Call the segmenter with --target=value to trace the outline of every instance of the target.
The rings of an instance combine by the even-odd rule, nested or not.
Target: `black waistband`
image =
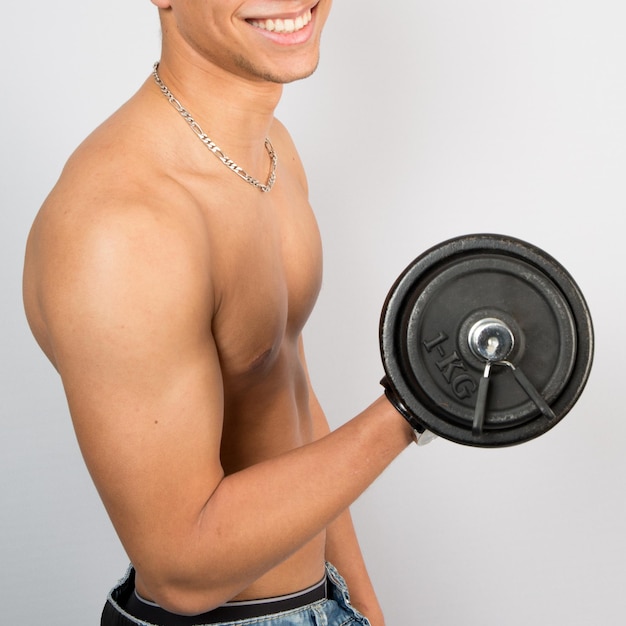
[[[144,600],[138,596],[134,590],[127,599],[124,609],[131,615],[136,618],[158,626],[195,626],[255,618],[298,609],[327,598],[328,590],[328,584],[325,576],[320,582],[309,588],[296,593],[278,597],[259,600],[230,602],[206,613],[193,616],[183,616],[168,612],[155,604]]]

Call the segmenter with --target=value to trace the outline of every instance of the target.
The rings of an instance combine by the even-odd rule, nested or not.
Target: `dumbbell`
[[[387,295],[380,318],[379,341],[385,375],[382,382],[389,398],[420,435],[418,442],[424,443],[435,435],[465,445],[483,447],[501,447],[520,444],[540,436],[555,426],[571,410],[583,391],[589,376],[593,359],[594,339],[591,315],[581,291],[571,276],[559,262],[536,246],[510,236],[491,234],[472,234],[450,239],[431,248],[419,256],[400,274]]]

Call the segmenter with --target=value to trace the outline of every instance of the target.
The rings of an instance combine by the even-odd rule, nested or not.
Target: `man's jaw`
[[[265,45],[257,40],[262,49],[272,54],[280,50],[294,52],[294,55],[276,57],[282,64],[287,58],[291,64],[287,67],[275,68],[276,74],[265,74],[268,80],[282,84],[303,78],[313,73],[319,60],[319,52],[318,48],[319,34],[322,25],[317,14],[319,6],[327,0],[309,0],[303,7],[298,1],[281,4],[268,2],[261,8],[255,16],[253,8],[249,14],[242,17],[255,36],[266,41]],[[280,14],[280,7],[285,7]],[[291,10],[287,10],[287,4]],[[295,8],[298,4],[301,8]]]

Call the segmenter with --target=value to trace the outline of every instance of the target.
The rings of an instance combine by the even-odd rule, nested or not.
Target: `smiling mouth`
[[[310,9],[294,19],[289,18],[285,19],[278,18],[274,19],[256,20],[247,20],[251,25],[259,29],[280,34],[284,33],[287,34],[298,32],[304,28],[311,22],[312,16],[312,12]]]

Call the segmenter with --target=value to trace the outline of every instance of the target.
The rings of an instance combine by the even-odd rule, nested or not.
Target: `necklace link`
[[[178,101],[161,79],[158,73],[159,62],[156,62],[153,68],[153,77],[158,87],[170,103],[183,118],[205,146],[231,170],[244,180],[261,191],[266,193],[271,190],[275,182],[276,178],[277,156],[269,139],[265,138],[265,147],[269,155],[271,164],[270,171],[266,184],[264,184],[248,174],[222,151],[204,132],[200,126],[194,119],[186,108]]]

